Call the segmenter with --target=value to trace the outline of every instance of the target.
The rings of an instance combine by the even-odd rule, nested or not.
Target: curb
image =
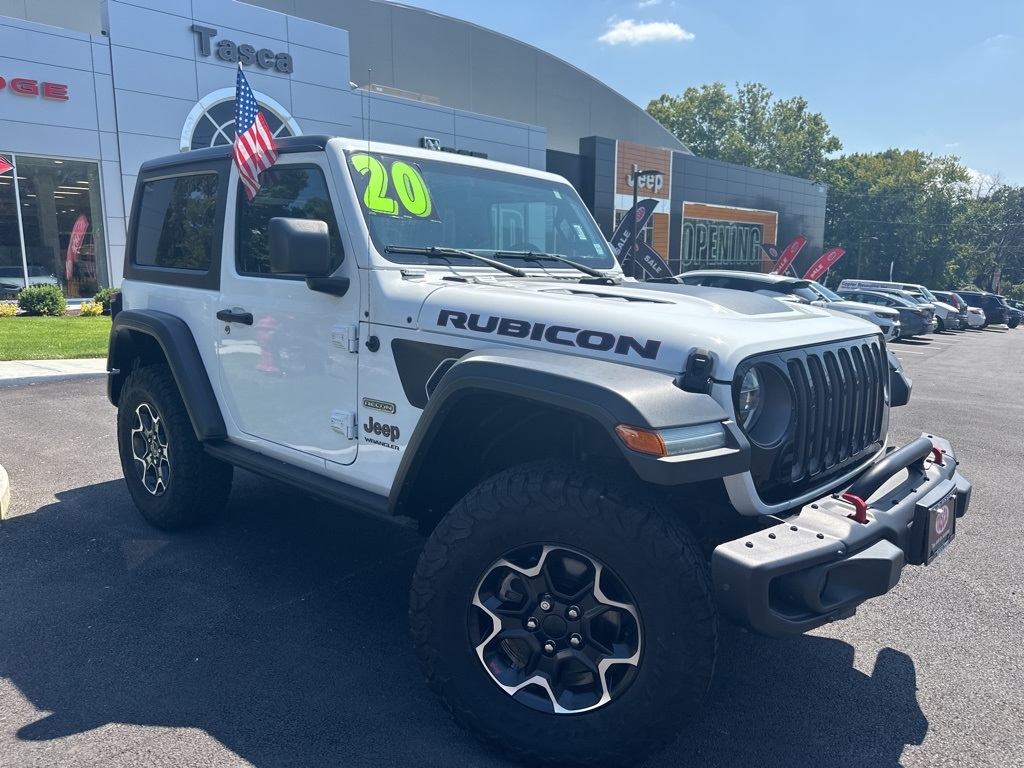
[[[0,465],[0,520],[7,519],[11,498],[9,480],[8,474],[2,465]]]
[[[17,378],[0,378],[0,388],[11,386],[82,379],[86,379],[105,378],[107,375],[106,371],[101,373],[58,373],[34,375]]]

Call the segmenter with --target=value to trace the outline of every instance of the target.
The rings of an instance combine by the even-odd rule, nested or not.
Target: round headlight
[[[743,430],[749,432],[755,423],[761,412],[763,403],[761,380],[755,369],[751,368],[744,376],[739,390],[737,404],[738,420]]]

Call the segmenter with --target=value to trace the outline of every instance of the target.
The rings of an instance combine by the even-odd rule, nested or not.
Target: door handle
[[[252,326],[254,321],[252,313],[234,309],[223,309],[216,313],[217,320],[230,323],[238,323]]]

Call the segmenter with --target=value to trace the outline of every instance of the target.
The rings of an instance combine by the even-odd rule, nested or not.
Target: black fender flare
[[[157,310],[122,310],[113,318],[108,350],[108,398],[113,405],[118,405],[122,388],[132,360],[136,355],[132,340],[135,333],[155,339],[173,375],[197,437],[201,442],[227,438],[226,426],[211,383],[194,338],[186,322],[179,317]]]
[[[596,422],[609,433],[628,463],[642,480],[660,485],[676,485],[740,473],[749,468],[749,444],[729,415],[709,394],[687,392],[679,388],[671,375],[599,359],[567,356],[544,351],[507,349],[486,349],[467,353],[445,373],[427,402],[399,466],[388,502],[393,514],[404,514],[425,458],[448,415],[456,409],[463,398],[482,391],[501,394],[582,415]],[[620,424],[655,429],[702,424],[721,421],[726,431],[727,447],[690,455],[659,458],[631,450],[618,438],[614,428]]]

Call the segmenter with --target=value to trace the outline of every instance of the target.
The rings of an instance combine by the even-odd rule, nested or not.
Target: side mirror
[[[829,303],[822,299],[823,300],[816,300],[811,302],[812,306],[823,307],[827,307]]]
[[[293,274],[305,276],[307,285],[311,290],[339,297],[347,294],[350,284],[348,277],[328,277],[331,267],[331,244],[328,226],[324,221],[277,217],[269,220],[269,260],[271,272],[279,274]]]
[[[327,224],[323,221],[278,217],[269,220],[269,261],[271,272],[281,274],[297,274],[309,277],[324,277],[329,273],[331,260],[330,249],[330,237]]]

